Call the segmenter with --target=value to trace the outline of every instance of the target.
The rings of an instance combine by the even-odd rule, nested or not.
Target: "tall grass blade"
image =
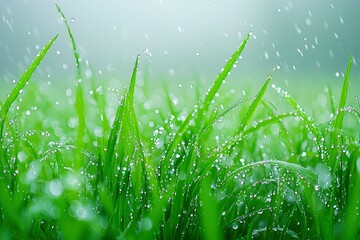
[[[336,171],[339,162],[340,148],[338,147],[339,143],[339,131],[341,131],[343,127],[344,112],[341,110],[345,107],[347,98],[350,79],[351,68],[352,66],[353,56],[351,55],[349,59],[344,79],[339,105],[337,110],[337,114],[335,118],[334,125],[334,130],[331,139],[331,144],[333,147],[331,153],[331,158],[333,162],[333,171]]]
[[[226,64],[221,72],[206,95],[205,99],[204,100],[200,106],[199,114],[199,118],[201,119],[203,118],[203,114],[206,114],[216,93],[217,93],[221,86],[224,81],[236,63],[244,49],[247,43],[251,36],[250,32],[244,40],[237,49]]]
[[[77,146],[79,149],[83,148],[84,143],[83,142],[83,138],[85,134],[86,123],[85,116],[85,106],[84,102],[82,78],[82,73],[80,61],[80,57],[76,44],[75,39],[70,28],[70,26],[64,14],[58,4],[55,3],[56,8],[65,24],[70,40],[71,40],[72,48],[76,65],[76,80],[75,89],[76,93],[75,100],[75,106],[76,112],[78,119],[77,138],[76,141]],[[77,154],[78,159],[79,158],[79,154]]]
[[[203,234],[203,239],[210,240],[219,240],[223,239],[219,224],[220,216],[217,202],[215,198],[212,193],[211,182],[212,178],[208,175],[202,182],[201,186],[200,195],[201,206],[200,209],[200,214],[201,218],[200,219],[203,230],[204,236]]]
[[[169,165],[169,161],[175,152],[176,148],[181,141],[183,137],[183,135],[188,129],[192,120],[194,120],[196,126],[199,126],[197,132],[200,133],[202,128],[200,127],[203,119],[207,112],[215,95],[230,72],[232,68],[233,68],[244,49],[247,43],[251,36],[250,32],[241,44],[228,61],[208,92],[205,97],[200,103],[199,109],[193,109],[189,113],[187,117],[180,127],[178,131],[177,131],[173,140],[169,146],[166,152],[165,159],[161,162],[160,167],[160,171],[161,173],[167,168],[162,165],[165,164],[165,166]],[[195,114],[197,110],[197,115]]]
[[[3,130],[6,117],[9,110],[12,104],[16,99],[23,89],[29,80],[36,69],[38,67],[50,48],[55,41],[58,35],[57,35],[52,39],[51,39],[47,45],[42,49],[32,63],[25,72],[22,76],[19,81],[9,94],[4,103],[2,106],[0,113],[0,138],[2,138]]]

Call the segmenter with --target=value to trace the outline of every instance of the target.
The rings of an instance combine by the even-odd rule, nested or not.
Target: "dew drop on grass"
[[[26,152],[22,151],[20,151],[17,156],[18,160],[21,162],[25,162],[27,158],[27,156]]]
[[[239,226],[235,221],[232,225],[232,227],[234,230],[238,229]]]
[[[53,180],[48,183],[48,189],[51,194],[55,197],[58,197],[62,195],[63,191],[63,187],[62,183],[58,180]]]

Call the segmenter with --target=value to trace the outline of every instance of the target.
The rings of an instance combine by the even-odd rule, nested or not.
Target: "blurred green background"
[[[360,78],[360,70],[358,66],[360,49],[360,33],[357,26],[360,21],[360,1],[354,0],[315,1],[311,0],[298,1],[262,0],[249,1],[231,0],[223,1],[207,0],[191,1],[143,0],[127,1],[63,0],[58,2],[69,20],[83,59],[84,66],[88,63],[96,73],[123,81],[124,76],[128,80],[136,54],[141,54],[141,70],[149,73],[152,78],[178,82],[197,79],[212,82],[225,62],[250,30],[255,34],[233,74],[257,81],[263,81],[272,68],[277,65],[282,66],[275,77],[279,81],[299,81],[303,80],[322,81],[341,81],[350,52],[354,54],[354,64],[352,76],[352,82]],[[13,86],[12,81],[18,78],[42,46],[56,34],[60,32],[60,37],[35,75],[53,82],[74,79],[74,62],[69,41],[64,27],[52,1],[2,0],[0,4],[0,86],[5,88]],[[87,76],[93,75],[88,69]]]

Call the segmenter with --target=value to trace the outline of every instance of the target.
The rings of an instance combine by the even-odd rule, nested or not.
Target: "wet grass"
[[[289,93],[271,82],[276,68],[253,97],[245,98],[228,92],[221,88],[251,38],[249,34],[229,59],[211,87],[187,107],[180,107],[176,93],[166,89],[161,93],[164,100],[159,109],[151,102],[151,96],[144,97],[146,89],[137,86],[137,74],[140,63],[136,58],[128,89],[120,88],[114,93],[106,89],[100,78],[94,77],[87,83],[82,75],[80,58],[73,35],[61,9],[57,6],[69,33],[76,62],[75,91],[74,101],[61,100],[62,104],[56,105],[50,95],[44,95],[34,82],[27,83],[56,38],[52,39],[39,54],[1,105],[0,208],[0,239],[7,239],[356,239],[360,237],[359,205],[360,197],[360,119],[359,104],[347,105],[352,56],[349,61],[340,98],[337,102],[333,95],[337,90],[328,88],[327,104],[313,106],[315,115],[307,113]],[[113,104],[107,95],[113,95],[118,100],[112,112]],[[326,113],[326,119],[315,114]]]

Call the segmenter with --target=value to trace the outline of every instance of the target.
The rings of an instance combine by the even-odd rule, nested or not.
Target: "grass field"
[[[236,84],[223,84],[239,57],[251,40],[251,33],[247,36],[227,62],[211,86],[204,92],[201,86],[191,86],[192,92],[185,95],[178,87],[166,86],[154,93],[146,76],[140,87],[137,81],[137,72],[140,65],[137,57],[127,88],[108,88],[96,75],[86,82],[74,37],[61,10],[57,7],[67,27],[73,49],[76,66],[75,86],[69,86],[64,97],[49,85],[46,92],[34,82],[29,80],[56,40],[57,35],[44,47],[1,104],[0,121],[0,239],[360,239],[360,112],[358,99],[348,99],[352,60],[350,56],[341,88],[329,86],[304,108],[285,90],[275,85],[272,79],[275,69],[253,95],[241,93],[243,89],[236,89]],[[295,94],[306,97],[307,92]]]

